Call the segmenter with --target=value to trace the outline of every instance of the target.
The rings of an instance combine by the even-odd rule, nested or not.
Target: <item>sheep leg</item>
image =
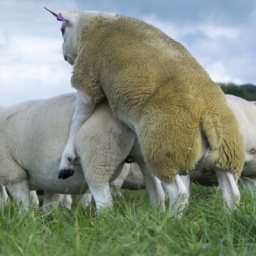
[[[96,104],[90,101],[87,96],[83,91],[77,91],[76,106],[75,111],[73,116],[72,119],[71,124],[70,131],[67,143],[61,157],[59,176],[60,179],[65,179],[73,175],[74,171],[74,167],[72,163],[71,162],[75,160],[76,156],[75,147],[74,143],[75,137],[78,131],[82,125],[89,117],[92,113],[96,105]]]
[[[30,193],[28,181],[25,179],[17,183],[6,186],[11,195],[14,201],[21,204],[20,214],[22,215],[22,212],[27,211],[29,210],[30,204]]]
[[[0,186],[0,209],[8,199],[8,195],[6,191],[6,188],[4,186]]]
[[[69,210],[71,210],[72,200],[71,195],[67,194],[59,194],[46,191],[44,191],[43,209],[46,212],[48,212],[58,207],[58,205],[60,205],[68,209]]]
[[[39,206],[39,200],[37,194],[38,193],[34,190],[33,190],[31,191],[30,192],[30,199],[31,203],[35,205],[35,206]]]
[[[169,211],[169,213],[170,217],[174,217],[176,216],[179,218],[183,217],[182,216],[182,212],[187,204],[188,204],[189,194],[188,190],[187,189],[180,176],[176,174],[174,182],[168,184],[164,182],[162,182],[162,183],[168,194],[170,202]]]
[[[70,194],[61,194],[61,196],[60,205],[64,207],[69,210],[71,210],[72,206],[72,198]]]
[[[189,194],[189,197],[191,193],[190,190],[191,186],[190,188],[191,181],[190,178],[190,174],[186,175],[182,175],[180,176],[182,180],[182,181],[184,184]]]
[[[216,174],[219,185],[221,189],[223,198],[226,206],[228,210],[236,209],[235,208],[238,203],[239,203],[240,199],[240,193],[236,182],[235,181],[232,173],[228,171],[218,170],[216,170]]]
[[[103,210],[113,209],[113,202],[110,189],[109,183],[108,183],[104,185],[99,187],[100,186],[95,186],[91,184],[88,184],[92,195],[96,204],[97,211],[100,212]]]
[[[120,196],[121,194],[120,190],[123,185],[124,181],[127,177],[130,171],[131,165],[129,164],[124,164],[122,167],[122,168],[118,177],[113,180],[110,184],[111,191],[113,195],[115,195]]]
[[[250,191],[254,194],[256,194],[256,179],[252,178],[248,178],[248,177],[241,176],[239,179],[239,183],[245,188]]]
[[[90,191],[89,192],[89,188],[84,194],[80,194],[74,195],[73,196],[77,202],[78,200],[80,205],[81,204],[84,207],[89,207],[91,205],[92,201],[92,195]]]
[[[91,205],[92,203],[92,195],[90,191],[87,191],[86,193],[82,195],[81,199],[84,206],[87,207]]]
[[[145,162],[137,162],[141,170],[143,175],[146,188],[149,196],[150,204],[155,208],[160,208],[161,212],[165,210],[165,194],[162,187],[161,182],[159,179],[150,172]]]
[[[113,203],[110,186],[110,178],[121,172],[121,168],[120,164],[116,169],[115,165],[111,166],[107,166],[103,164],[100,163],[99,159],[96,160],[98,161],[91,161],[90,165],[91,166],[86,168],[85,166],[89,166],[89,163],[88,165],[86,164],[86,160],[88,160],[88,158],[85,160],[82,156],[81,161],[84,172],[84,175],[88,185],[90,191],[95,202],[96,206],[98,212],[102,212],[100,211],[105,210],[113,209]]]

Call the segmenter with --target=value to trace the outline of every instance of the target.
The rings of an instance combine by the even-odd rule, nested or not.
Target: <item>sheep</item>
[[[75,110],[76,94],[66,94],[43,100],[37,100],[24,102],[13,106],[4,108],[0,113],[0,186],[6,186],[11,195],[14,200],[22,203],[22,210],[27,210],[30,205],[29,190],[44,190],[45,210],[47,210],[48,203],[58,199],[56,194],[77,194],[87,192],[88,186],[96,203],[97,211],[106,208],[111,209],[113,204],[109,186],[109,181],[116,178],[120,171],[135,142],[135,134],[125,125],[114,117],[106,101],[104,101],[96,107],[94,113],[83,125],[77,133],[75,141],[76,151],[79,157],[76,161],[74,175],[67,180],[62,180],[58,179],[59,165],[61,154],[64,148],[69,132],[70,123]],[[151,203],[157,207],[161,203],[164,201],[164,194],[161,195],[161,185],[156,178],[147,174],[145,178]],[[160,193],[156,190],[158,186]],[[98,192],[103,190],[104,194]],[[135,158],[140,161],[139,157]]]
[[[43,210],[45,211],[49,211],[53,209],[54,207],[54,205],[59,204],[63,205],[64,207],[70,210],[71,210],[71,206],[72,200],[70,195],[61,195],[53,193],[47,192],[45,192],[43,204]],[[6,190],[5,186],[0,186],[0,208],[7,202],[8,198],[8,194]],[[32,204],[36,206],[40,205],[39,204],[39,200],[37,194],[35,190],[31,190],[29,194],[29,199]],[[4,107],[0,105],[0,112],[4,110]]]
[[[170,201],[170,212],[173,205],[175,187],[179,188],[178,208],[183,208],[187,201],[188,193],[179,175],[194,169],[197,163],[203,158],[205,166],[214,166],[226,205],[230,210],[240,199],[240,194],[236,183],[241,173],[244,160],[244,153],[242,141],[234,114],[228,107],[223,92],[211,79],[207,73],[182,45],[169,37],[158,29],[142,21],[117,15],[103,13],[74,11],[58,13],[50,11],[57,19],[62,21],[61,29],[64,41],[62,45],[64,59],[74,66],[70,84],[77,90],[76,110],[72,119],[69,137],[61,158],[59,177],[64,178],[73,173],[72,161],[75,159],[74,138],[79,127],[91,114],[96,105],[106,97],[115,116],[133,130],[137,137],[145,163],[150,172],[161,180],[167,190]]]
[[[255,187],[255,182],[254,178],[256,173],[255,171],[256,163],[256,135],[255,131],[256,125],[256,107],[254,102],[250,102],[239,97],[232,95],[226,95],[228,105],[235,115],[238,122],[240,132],[242,136],[244,145],[245,155],[245,160],[242,175],[239,180],[240,183],[249,189],[253,190]],[[203,178],[200,178],[200,174],[201,170],[196,175],[192,176],[192,180],[195,180],[204,184],[208,182],[209,178],[207,174],[212,173],[211,177],[211,181],[215,182],[215,178],[214,173],[210,170],[204,174]]]
[[[239,180],[242,183],[245,179],[244,177],[252,178],[255,173],[256,155],[255,157],[256,151],[256,135],[254,131],[256,127],[256,108],[254,103],[245,100],[239,97],[232,95],[225,95],[228,105],[231,110],[234,114],[238,123],[240,133],[242,137],[243,141],[243,147],[245,156],[243,170]],[[216,177],[214,171],[209,167],[206,171],[203,166],[199,165],[196,170],[191,177],[192,180],[204,184],[210,184],[216,181]]]

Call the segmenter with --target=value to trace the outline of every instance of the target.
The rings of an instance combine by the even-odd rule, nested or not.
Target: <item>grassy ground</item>
[[[0,213],[0,255],[17,255],[47,255],[52,256],[77,255],[105,255],[109,256],[122,255],[136,255],[140,256],[147,255],[215,255],[256,255],[256,197],[241,189],[242,198],[238,210],[229,215],[223,210],[221,194],[216,187],[209,188],[192,185],[192,197],[189,205],[185,212],[182,220],[170,220],[167,215],[156,212],[149,208],[147,195],[145,191],[123,191],[123,198],[115,198],[115,211],[99,216],[95,215],[95,207],[85,210],[77,203],[71,212],[61,209],[53,213],[43,213],[41,209],[31,212],[22,218],[17,214],[18,207],[10,203],[3,208]]]

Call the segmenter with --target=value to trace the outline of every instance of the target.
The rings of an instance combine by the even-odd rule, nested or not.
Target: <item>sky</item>
[[[69,10],[94,10],[115,13],[139,19],[156,26],[172,38],[184,45],[188,50],[206,70],[215,82],[243,84],[250,83],[256,85],[256,0],[141,0],[35,0],[0,0],[0,105],[9,106],[24,101],[36,99],[43,99],[69,92],[75,92],[70,83],[72,68],[63,58],[62,51],[62,38],[60,30],[61,23],[42,7],[44,6],[54,11]]]

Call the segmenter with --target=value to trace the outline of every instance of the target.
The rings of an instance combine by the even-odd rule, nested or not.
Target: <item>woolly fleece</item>
[[[204,156],[206,146],[210,147],[209,162],[220,169],[229,170],[233,173],[236,181],[239,177],[243,166],[244,158],[242,139],[239,133],[237,122],[234,115],[227,105],[224,94],[218,86],[214,83],[206,72],[182,45],[169,37],[158,29],[141,21],[126,17],[110,18],[98,16],[87,18],[81,17],[78,56],[75,61],[71,81],[73,87],[80,90],[84,90],[92,102],[99,102],[106,97],[114,114],[136,132],[146,162],[151,171],[163,181],[172,182],[175,175],[181,171],[193,169],[198,161]]]

